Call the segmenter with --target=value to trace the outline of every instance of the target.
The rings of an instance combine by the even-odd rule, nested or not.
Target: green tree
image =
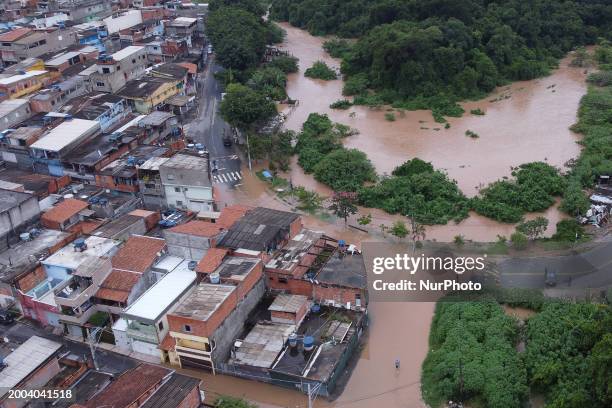
[[[527,236],[522,233],[517,231],[518,232],[514,232],[510,237],[510,240],[512,244],[515,249],[520,250],[526,249],[528,244],[528,240]]]
[[[332,69],[328,67],[326,63],[322,61],[316,61],[313,66],[305,70],[304,75],[307,77],[318,79],[327,80],[332,80],[337,79],[337,75]]]
[[[215,408],[258,408],[258,406],[247,401],[243,399],[227,396],[220,396],[215,402]]]
[[[532,220],[524,221],[517,225],[516,230],[526,236],[532,240],[536,239],[542,236],[546,230],[548,226],[549,222],[545,217],[539,216]]]
[[[357,213],[356,198],[355,193],[351,192],[335,192],[332,198],[332,202],[329,208],[336,216],[344,220],[345,224],[347,224],[349,216]]]
[[[390,233],[394,236],[401,240],[403,240],[409,233],[409,231],[406,225],[403,221],[399,220],[394,222],[390,229]]]
[[[220,112],[225,121],[231,125],[244,130],[253,128],[254,125],[264,122],[276,114],[276,109],[274,104],[265,98],[265,96],[246,86],[239,84],[229,84],[226,90],[226,94],[220,106]]]
[[[314,176],[316,180],[328,185],[334,190],[343,191],[355,191],[361,187],[366,181],[374,181],[376,176],[374,168],[370,161],[364,153],[355,149],[346,149],[342,148],[333,151],[322,158],[320,162],[315,165],[314,170]]]
[[[269,37],[269,27],[258,15],[254,14],[243,8],[233,7],[223,7],[219,6],[209,13],[206,26],[207,34],[216,50],[217,60],[223,67],[230,69],[241,71],[254,67],[259,64],[264,54]]]

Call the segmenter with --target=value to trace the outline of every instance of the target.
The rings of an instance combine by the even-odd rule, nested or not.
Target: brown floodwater
[[[446,170],[467,196],[474,196],[479,186],[509,175],[512,167],[529,161],[542,160],[559,167],[579,154],[578,137],[568,129],[575,119],[580,98],[585,92],[585,74],[579,69],[568,68],[566,58],[552,75],[542,79],[517,83],[498,89],[485,99],[464,104],[467,113],[461,118],[450,118],[451,129],[435,123],[429,111],[395,112],[396,120],[391,122],[384,119],[386,110],[373,110],[363,107],[354,107],[347,111],[330,110],[329,104],[341,98],[342,80],[320,81],[304,77],[302,72],[317,60],[323,60],[333,67],[339,67],[339,61],[331,58],[320,48],[323,40],[281,23],[287,34],[283,47],[299,58],[300,72],[289,76],[287,90],[290,97],[299,100],[298,107],[284,109],[288,116],[286,127],[298,131],[310,112],[327,113],[332,120],[346,124],[358,130],[359,134],[346,139],[345,145],[366,152],[380,174],[388,173],[396,166],[414,157],[430,161],[437,167]],[[332,403],[317,398],[315,407],[389,408],[410,407],[424,407],[420,394],[420,381],[421,366],[428,350],[428,335],[435,304],[431,303],[370,303],[368,311],[371,323],[367,343],[341,396]],[[306,397],[295,391],[231,377],[201,374],[211,397],[219,393],[245,397],[263,407],[307,407]],[[303,217],[305,226],[359,245],[362,241],[383,238],[379,226],[403,218],[380,210],[360,208],[360,214],[372,214],[372,222],[365,233],[345,226],[343,221],[307,215]],[[427,239],[450,242],[456,234],[477,241],[494,241],[498,235],[510,236],[514,229],[513,225],[502,224],[471,213],[469,218],[460,223],[427,227]],[[292,207],[277,197],[255,175],[244,168],[242,184],[233,189],[219,184],[215,195],[220,205],[239,203],[291,211]],[[295,185],[300,185],[328,196],[332,191],[303,172],[293,158],[291,173],[285,175]],[[554,233],[554,224],[563,217],[557,209],[558,202],[543,214],[551,221],[547,235]],[[466,129],[478,133],[480,137],[474,140],[465,136]],[[469,111],[478,108],[486,112],[484,116],[472,116]],[[394,362],[397,357],[401,360],[401,370],[395,370]],[[356,226],[356,216],[348,221]],[[264,164],[256,164],[254,169],[261,169]],[[528,214],[528,219],[540,214]]]
[[[345,146],[366,152],[380,174],[390,173],[396,166],[411,158],[418,157],[447,172],[467,196],[476,195],[479,188],[491,182],[510,175],[512,167],[531,161],[543,161],[563,169],[567,161],[579,155],[578,135],[568,129],[575,121],[580,98],[586,93],[585,69],[568,67],[569,58],[562,60],[559,68],[546,78],[519,82],[496,89],[492,94],[481,100],[461,104],[467,112],[460,118],[447,118],[451,126],[448,130],[434,121],[430,111],[414,111],[394,112],[396,120],[392,122],[385,120],[386,109],[373,109],[357,106],[345,111],[329,109],[331,103],[342,98],[343,80],[323,81],[306,78],[302,72],[318,60],[322,60],[332,67],[339,68],[340,61],[329,56],[322,48],[323,39],[283,23],[287,35],[282,47],[299,59],[300,72],[288,76],[287,92],[290,97],[300,102],[296,107],[283,109],[287,115],[286,128],[298,131],[311,112],[327,113],[332,120],[348,125],[358,130],[359,134],[345,139]],[[501,224],[487,218],[473,214],[458,225],[436,226],[428,228],[428,238],[447,241],[460,234],[467,239],[478,241],[496,240],[497,235],[509,236],[515,228],[511,225]],[[329,195],[330,189],[304,173],[294,160],[289,176],[293,183]],[[564,216],[554,206],[544,214],[551,222],[547,235],[554,233],[554,224]],[[367,209],[379,223],[391,222],[397,218],[380,211]],[[478,108],[485,112],[484,116],[472,115],[469,111]],[[473,139],[465,135],[467,129],[477,133],[479,138]]]

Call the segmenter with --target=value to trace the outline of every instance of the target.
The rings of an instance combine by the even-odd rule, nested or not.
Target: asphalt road
[[[225,123],[218,113],[223,91],[221,84],[216,80],[214,74],[223,70],[220,66],[215,63],[214,58],[210,58],[210,62],[198,80],[198,100],[196,116],[193,120],[184,126],[186,136],[198,143],[203,144],[210,153],[211,167],[216,168],[213,172],[213,184],[225,184],[233,187],[241,183],[242,178],[240,158],[234,145],[227,147],[223,145],[223,133],[232,134],[229,125]]]
[[[498,264],[497,268],[500,273],[500,282],[503,286],[510,287],[545,288],[545,269],[556,272],[557,276],[557,287],[569,287],[577,289],[592,288],[602,288],[612,285],[612,237],[585,252],[562,256],[514,258],[503,261]]]

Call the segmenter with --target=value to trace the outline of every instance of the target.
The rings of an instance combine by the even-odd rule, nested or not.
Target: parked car
[[[13,316],[12,313],[7,310],[0,310],[0,324],[5,325],[9,325],[13,323],[15,321]]]

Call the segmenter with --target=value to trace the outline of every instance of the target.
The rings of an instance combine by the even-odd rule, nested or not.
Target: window
[[[175,192],[181,192],[181,191],[180,187],[176,187],[174,188]]]
[[[163,330],[164,326],[162,321],[161,320],[158,324],[158,328],[160,331]]]
[[[284,284],[288,283],[288,282],[287,278],[281,277],[279,277],[278,280],[279,283],[284,283]]]
[[[176,205],[181,207],[183,206],[183,202],[181,200],[177,200],[176,203]]]
[[[110,69],[105,67],[103,69],[102,67],[102,71],[104,74],[108,74],[110,73]]]
[[[168,180],[174,180],[175,178],[176,177],[172,174],[168,174],[167,177]]]
[[[103,87],[105,86],[103,82],[96,82],[96,86],[99,87]]]
[[[134,63],[136,63],[136,59],[132,59],[132,63],[136,64]]]
[[[190,333],[192,331],[191,326],[186,324],[186,325],[183,326],[183,331],[186,332]]]

